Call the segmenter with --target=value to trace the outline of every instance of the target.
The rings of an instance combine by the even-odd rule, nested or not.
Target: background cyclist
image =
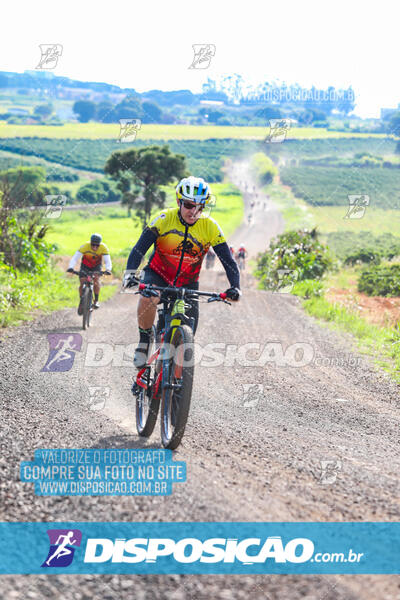
[[[94,291],[95,301],[93,305],[95,309],[99,308],[100,279],[99,274],[101,272],[102,260],[104,259],[106,273],[111,275],[112,264],[108,248],[102,241],[102,236],[97,233],[91,234],[90,243],[89,241],[80,246],[79,250],[71,258],[67,272],[73,272],[75,266],[79,260],[81,260],[80,271],[87,274],[93,274]],[[80,277],[79,295],[81,299],[83,284],[85,277]],[[81,315],[82,311],[81,301],[78,308],[78,314]]]
[[[245,264],[245,258],[246,260],[248,254],[246,249],[245,248],[244,244],[241,244],[236,254],[236,259],[238,263],[240,268],[244,268]]]

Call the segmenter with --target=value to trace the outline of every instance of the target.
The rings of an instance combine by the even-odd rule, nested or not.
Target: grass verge
[[[310,298],[303,300],[303,305],[307,313],[327,324],[331,328],[349,333],[354,337],[358,347],[361,352],[372,356],[376,365],[383,368],[398,383],[400,383],[400,330],[391,328],[383,328],[369,323],[354,312],[349,310],[338,304],[332,304],[326,300],[323,296],[314,296]]]

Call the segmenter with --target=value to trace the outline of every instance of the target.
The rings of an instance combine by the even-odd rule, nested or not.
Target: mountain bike
[[[157,296],[157,292],[161,291],[161,302],[164,306],[158,310],[157,327],[153,326],[146,364],[138,373],[132,385],[132,392],[136,398],[136,422],[138,434],[148,438],[153,432],[161,405],[161,415],[160,419],[162,444],[165,448],[176,449],[182,440],[188,417],[191,399],[194,371],[194,363],[193,332],[194,318],[187,315],[184,311],[191,306],[190,301],[197,301],[201,297],[208,297],[207,302],[222,301],[230,305],[225,293],[205,292],[177,287],[160,287],[150,284],[140,283],[138,293],[145,292],[146,295]]]
[[[240,271],[244,270],[245,268],[245,257],[240,255],[238,255],[236,260]]]
[[[82,307],[82,329],[85,330],[90,327],[91,314],[93,310],[92,306],[93,302],[94,278],[94,273],[90,273],[86,271],[73,271],[73,273],[81,278],[85,278],[82,288],[82,293],[80,303]],[[101,276],[107,273],[106,271],[99,271],[95,273]]]

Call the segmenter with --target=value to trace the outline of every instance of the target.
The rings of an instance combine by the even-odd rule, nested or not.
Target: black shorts
[[[148,266],[143,269],[140,278],[141,283],[150,284],[161,287],[168,287],[171,285],[164,280],[161,276]],[[191,305],[191,308],[186,311],[187,316],[194,318],[194,324],[193,331],[195,334],[198,324],[199,314],[198,301],[193,301],[187,300],[187,303]],[[189,289],[198,290],[199,288],[199,282],[193,282],[181,287],[185,287]]]

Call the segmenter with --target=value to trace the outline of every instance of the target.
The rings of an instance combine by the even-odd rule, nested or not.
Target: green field
[[[375,208],[400,209],[400,169],[379,167],[357,168],[334,167],[302,166],[300,167],[285,167],[281,169],[280,176],[282,182],[290,187],[296,196],[303,198],[309,204],[315,206],[348,206],[348,195],[368,195],[370,199],[370,206]]]
[[[192,173],[203,177],[210,182],[222,181],[223,177],[222,169],[226,159],[243,160],[258,152],[266,152],[275,162],[284,161],[288,165],[306,159],[319,159],[327,156],[344,157],[353,157],[354,153],[367,152],[381,153],[392,158],[396,144],[392,138],[376,138],[370,137],[352,138],[335,138],[299,140],[290,139],[280,144],[268,144],[261,140],[237,139],[183,140],[174,139],[166,140],[172,152],[186,155],[188,170]],[[4,155],[3,165],[11,161],[15,164],[21,161],[21,155],[28,161],[49,161],[45,168],[52,169],[51,163],[86,171],[82,176],[87,177],[87,171],[102,173],[106,161],[114,151],[160,144],[160,140],[138,140],[133,144],[120,144],[112,139],[73,139],[51,138],[0,138],[0,158]]]
[[[137,139],[152,139],[159,140],[182,139],[214,139],[233,138],[264,139],[270,130],[267,122],[265,127],[204,126],[188,125],[161,125],[143,124],[137,135]],[[0,137],[44,137],[78,139],[82,138],[89,139],[117,139],[119,135],[119,124],[107,124],[94,122],[84,123],[67,123],[61,126],[20,125],[10,124],[0,120]],[[370,134],[328,131],[324,128],[291,128],[288,133],[287,139],[349,138],[386,137],[386,134]]]
[[[400,233],[400,210],[386,210],[368,206],[362,219],[352,219],[344,218],[347,211],[344,206],[339,207],[327,206],[325,207],[308,207],[307,210],[311,214],[321,233],[327,233],[337,231],[345,231],[357,233],[364,230],[367,230],[375,235],[386,232],[396,234]]]
[[[57,245],[56,255],[72,255],[90,236],[95,230],[101,233],[105,242],[109,248],[111,255],[127,257],[132,247],[136,242],[142,230],[142,226],[131,218],[127,217],[127,210],[116,206],[99,209],[99,214],[93,214],[90,205],[87,209],[68,211],[63,211],[62,216],[51,224],[51,228],[46,239]],[[231,235],[243,219],[243,203],[241,195],[229,184],[213,184],[212,190],[217,199],[217,206],[213,209],[211,216],[216,219],[221,226],[226,236]],[[171,188],[170,199],[170,205],[174,202]]]
[[[324,206],[316,207],[310,205],[303,200],[294,196],[290,188],[276,182],[264,188],[264,190],[281,211],[285,222],[285,230],[317,227],[321,234],[325,235],[337,231],[356,233],[366,230],[375,235],[383,233],[392,233],[400,235],[400,210],[376,208],[372,206],[367,207],[363,218],[357,219],[344,218],[347,213],[347,206]]]

